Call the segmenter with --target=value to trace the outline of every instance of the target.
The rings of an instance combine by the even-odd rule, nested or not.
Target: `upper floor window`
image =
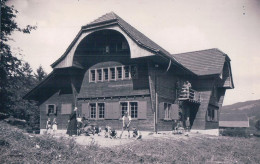
[[[134,65],[132,66],[131,67],[131,77],[132,79],[136,79],[138,76],[138,72],[137,67],[138,66]]]
[[[130,79],[133,78],[133,79],[137,79],[138,75],[138,69],[136,65],[132,65],[134,66],[120,66],[116,67],[102,68],[94,69],[89,71],[89,81],[92,82],[113,81],[114,80]]]
[[[124,77],[125,79],[129,79],[130,75],[130,71],[129,68],[131,67],[127,66],[124,66]]]
[[[122,79],[122,67],[117,67],[117,79]]]
[[[104,68],[103,71],[104,72],[103,75],[104,75],[103,80],[106,81],[109,79],[108,75],[109,77],[108,72],[108,68]]]
[[[97,77],[98,79],[96,80],[101,81],[102,81],[102,69],[98,69],[97,72]]]
[[[115,80],[115,68],[110,68],[110,78],[111,80]]]
[[[96,79],[95,74],[95,70],[91,70],[90,73],[90,80],[93,82],[95,82]]]

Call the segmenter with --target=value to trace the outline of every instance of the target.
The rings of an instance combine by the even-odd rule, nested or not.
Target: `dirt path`
[[[109,147],[118,146],[131,143],[136,141],[136,139],[132,137],[128,138],[127,135],[127,133],[124,134],[121,139],[117,138],[115,139],[105,138],[103,132],[99,137],[98,135],[92,136],[79,136],[75,137],[75,141],[79,144],[82,145],[97,144],[102,147]],[[198,136],[200,134],[189,133],[188,137],[183,134],[174,135],[169,132],[163,132],[156,134],[149,132],[142,132],[142,139],[140,140],[159,139],[165,139],[182,140],[186,140],[190,138]]]

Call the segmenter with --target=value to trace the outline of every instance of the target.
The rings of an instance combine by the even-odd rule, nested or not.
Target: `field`
[[[98,139],[85,138],[81,137],[72,138],[64,137],[53,137],[50,135],[35,135],[26,133],[23,131],[4,122],[0,121],[0,163],[84,163],[259,163],[260,159],[260,138],[249,138],[221,137],[200,135],[198,134],[192,134],[188,137],[179,135],[162,134],[158,135],[150,135],[141,140],[125,139],[105,139],[103,144],[98,145]],[[110,145],[105,147],[106,143],[110,143]]]

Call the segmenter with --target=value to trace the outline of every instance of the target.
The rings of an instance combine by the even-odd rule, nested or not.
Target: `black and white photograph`
[[[129,1],[123,0],[1,0],[0,93],[0,163],[152,163],[212,163],[216,164],[247,163],[260,163],[260,14],[260,0],[133,0]]]

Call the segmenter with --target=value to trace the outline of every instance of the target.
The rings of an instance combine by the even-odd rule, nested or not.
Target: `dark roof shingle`
[[[176,54],[172,54],[173,57],[180,63],[191,71],[197,75],[201,76],[204,75],[209,75],[220,74],[222,71],[227,55],[225,54],[221,51],[217,49],[207,49],[209,50],[204,50],[191,52]]]

